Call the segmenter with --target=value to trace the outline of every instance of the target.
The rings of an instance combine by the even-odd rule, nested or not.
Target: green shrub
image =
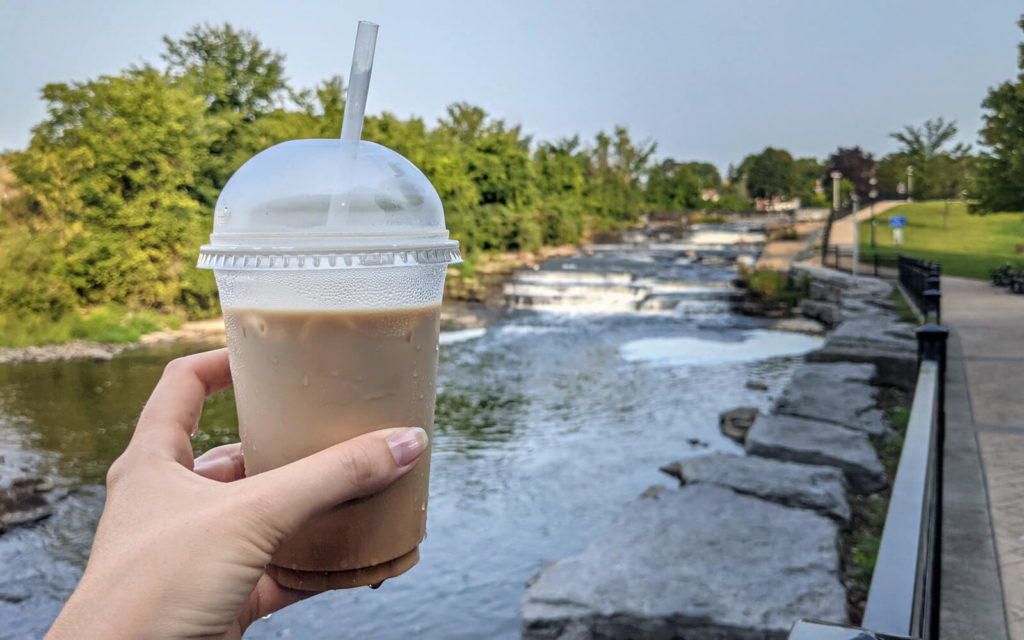
[[[754,272],[747,276],[747,287],[757,297],[767,302],[778,303],[791,307],[795,306],[807,295],[808,283],[806,275],[795,283],[791,282],[787,274],[777,271],[762,270]]]
[[[116,344],[135,342],[143,335],[165,328],[179,328],[183,322],[181,316],[161,314],[153,311],[132,311],[117,305],[108,305],[95,307],[87,312],[73,311],[55,319],[45,314],[0,314],[0,347],[19,347],[42,344],[59,344],[77,340]]]

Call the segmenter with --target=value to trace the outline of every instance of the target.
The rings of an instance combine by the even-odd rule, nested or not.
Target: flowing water
[[[523,273],[508,284],[507,297],[519,309],[489,328],[443,334],[428,529],[419,566],[376,589],[325,593],[254,624],[246,638],[518,638],[519,602],[528,580],[546,562],[579,551],[624,503],[654,484],[672,484],[656,468],[677,458],[715,451],[741,452],[717,431],[717,413],[742,404],[766,409],[804,353],[820,344],[818,339],[766,330],[763,322],[732,313],[730,279],[736,274],[728,250],[695,254],[676,248],[603,247],[587,257],[551,261],[540,271]],[[35,526],[15,528],[0,537],[0,638],[37,638],[43,634],[80,576],[103,501],[104,472],[129,439],[135,418],[167,360],[187,350],[179,347],[133,351],[106,363],[74,362],[0,366],[0,481],[28,473],[49,476],[57,483],[55,516]],[[228,391],[207,400],[196,445],[199,450],[237,440],[233,398]],[[769,384],[769,392],[746,389],[745,382],[754,378]]]

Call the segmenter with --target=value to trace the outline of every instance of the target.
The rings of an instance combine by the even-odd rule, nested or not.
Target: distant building
[[[763,212],[783,212],[794,211],[800,208],[801,204],[800,198],[784,199],[778,197],[774,197],[770,199],[762,198],[755,199],[756,210]]]
[[[704,201],[713,202],[718,202],[720,198],[719,192],[716,189],[711,188],[707,189],[701,189],[701,196]]]

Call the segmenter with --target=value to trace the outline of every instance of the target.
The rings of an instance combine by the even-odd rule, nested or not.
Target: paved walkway
[[[833,223],[830,235],[830,245],[836,245],[849,248],[853,246],[853,227],[850,215]],[[904,204],[906,201],[895,200],[876,202],[874,206],[874,215],[879,219],[876,233],[887,233],[888,225],[887,217],[883,219],[882,214],[889,209]],[[871,218],[871,209],[869,205],[857,212],[857,221],[862,222]]]
[[[951,330],[947,378],[947,433],[944,460],[944,496],[941,636],[946,639],[1024,640],[1024,384],[1024,297],[980,281],[942,276],[942,320]]]
[[[824,227],[825,221],[810,223],[801,223],[797,225],[797,231],[802,239],[787,241],[771,241],[766,244],[755,266],[755,270],[773,270],[787,272],[794,261],[816,242],[820,241],[819,231]],[[850,215],[834,223],[831,231],[830,244],[848,248],[853,245],[853,230]],[[904,203],[903,201],[882,201],[875,203],[874,214],[879,217],[884,211]],[[857,212],[857,221],[870,220],[871,212],[870,207]],[[811,256],[812,264],[820,264],[819,256]],[[849,269],[848,262],[844,266]]]

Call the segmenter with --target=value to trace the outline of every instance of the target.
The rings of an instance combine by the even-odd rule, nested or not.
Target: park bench
[[[1013,293],[1024,293],[1024,270],[1013,271],[1010,277],[1009,288]]]
[[[994,285],[1003,287],[1010,286],[1014,272],[1011,266],[1008,264],[991,271],[991,278]]]

